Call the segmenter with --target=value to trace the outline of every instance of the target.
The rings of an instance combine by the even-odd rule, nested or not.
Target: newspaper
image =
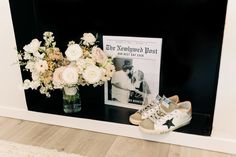
[[[114,57],[114,63],[116,70],[111,80],[105,83],[104,90],[105,99],[105,103],[109,105],[121,106],[122,107],[139,109],[144,102],[149,98],[155,96],[159,93],[159,84],[160,68],[161,58],[162,38],[131,37],[125,36],[103,36],[103,50],[108,54]]]

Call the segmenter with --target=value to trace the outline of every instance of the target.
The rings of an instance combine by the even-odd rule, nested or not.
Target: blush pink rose
[[[101,48],[97,47],[93,47],[92,50],[92,54],[91,55],[92,59],[96,61],[98,63],[102,64],[106,63],[106,62],[108,58],[107,56]]]
[[[62,88],[62,86],[64,83],[63,79],[62,78],[62,73],[65,69],[65,67],[60,67],[54,70],[56,71],[53,73],[53,83],[56,89],[57,88]]]

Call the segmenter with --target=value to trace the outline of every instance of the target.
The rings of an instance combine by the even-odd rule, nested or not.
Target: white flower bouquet
[[[26,44],[23,48],[24,51],[18,51],[19,57],[19,62],[23,69],[31,73],[31,78],[25,79],[23,84],[25,89],[29,89],[29,88],[40,91],[40,93],[44,94],[48,97],[50,97],[50,91],[57,89],[61,89],[65,87],[73,87],[81,85],[91,85],[95,86],[104,84],[106,81],[110,80],[115,70],[113,63],[113,58],[104,53],[102,49],[98,47],[97,42],[97,38],[91,33],[84,33],[80,41],[77,43],[74,41],[70,41],[64,55],[57,46],[52,32],[45,32],[43,35],[44,42],[34,39],[27,45]]]

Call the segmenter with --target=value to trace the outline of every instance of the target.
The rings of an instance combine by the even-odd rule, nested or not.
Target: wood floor
[[[33,122],[3,117],[0,117],[0,139],[31,145],[54,149],[67,152],[75,153],[89,157],[236,157],[236,155],[226,154],[222,153],[203,150],[168,144],[154,142],[137,139],[118,136],[76,129]]]

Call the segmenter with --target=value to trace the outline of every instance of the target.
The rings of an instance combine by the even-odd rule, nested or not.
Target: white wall
[[[228,7],[226,21],[224,38],[221,61],[219,81],[213,127],[213,132],[211,137],[198,136],[174,132],[168,135],[156,136],[152,136],[141,134],[135,126],[103,122],[70,117],[33,112],[27,110],[23,89],[20,86],[22,81],[19,67],[13,64],[17,59],[15,47],[16,47],[8,0],[0,0],[0,59],[1,57],[0,66],[0,116],[10,117],[42,122],[46,123],[78,128],[120,135],[133,137],[137,138],[170,143],[200,148],[205,149],[214,150],[236,154],[236,127],[235,123],[236,117],[236,52],[236,44],[235,40],[236,32],[236,0],[228,0]],[[107,127],[108,124],[111,127]]]
[[[236,38],[235,40],[236,34],[236,0],[228,0],[227,14],[226,18],[223,45],[221,58],[220,71],[219,75],[217,95],[215,112],[213,128],[213,136],[225,138],[231,138],[236,139],[236,122],[235,124],[236,118]]]
[[[20,86],[22,81],[21,79],[21,75],[19,67],[15,64],[17,60],[16,46],[11,17],[8,0],[1,0],[0,3],[0,59],[1,57],[0,66],[0,101],[0,106],[1,106],[26,109],[25,100],[24,94],[22,89]]]

